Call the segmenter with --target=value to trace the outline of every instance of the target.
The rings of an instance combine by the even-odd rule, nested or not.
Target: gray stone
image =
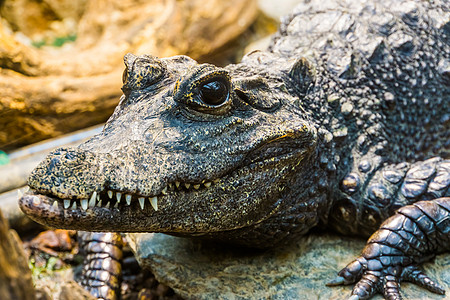
[[[364,239],[312,234],[301,239],[293,245],[264,251],[258,251],[233,247],[159,234],[128,234],[128,240],[141,265],[152,270],[158,280],[174,289],[178,294],[187,299],[346,299],[350,294],[352,286],[328,287],[324,285],[335,277],[338,271],[357,256],[365,245]],[[444,254],[437,257],[433,263],[424,264],[423,268],[428,276],[435,280],[450,293],[450,257]],[[448,299],[447,296],[436,295],[410,283],[402,283],[402,295],[408,300],[429,299]],[[383,299],[379,294],[370,299]]]

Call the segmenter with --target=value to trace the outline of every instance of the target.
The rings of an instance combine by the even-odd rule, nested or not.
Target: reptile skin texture
[[[267,50],[250,52],[238,63],[221,67],[198,62],[186,56],[159,58],[149,55],[126,54],[124,58],[123,94],[114,112],[100,133],[76,147],[55,149],[33,171],[28,180],[30,191],[19,200],[20,208],[33,220],[50,227],[84,231],[113,232],[80,239],[88,255],[81,284],[98,296],[111,299],[118,298],[120,249],[118,232],[156,232],[198,239],[206,239],[260,249],[280,246],[291,243],[314,228],[369,239],[367,246],[356,260],[348,265],[330,285],[355,284],[350,300],[366,299],[380,292],[386,299],[401,299],[400,288],[401,281],[411,281],[439,294],[445,291],[418,269],[420,263],[449,250],[450,144],[450,11],[448,1],[390,0],[307,0],[299,3],[292,13],[284,17]]]
[[[431,253],[440,253],[449,250],[450,240],[450,198],[440,198],[435,200],[418,202],[398,209],[394,215],[383,222],[380,227],[369,239],[361,255],[339,272],[339,277],[328,285],[357,283],[353,289],[351,299],[368,299],[378,291],[382,291],[385,299],[401,299],[399,288],[401,280],[412,282],[438,294],[445,294],[445,290],[418,269],[417,265],[428,259]]]
[[[83,267],[81,275],[77,280],[80,284],[94,296],[99,299],[117,299],[120,295],[120,290],[122,267],[122,253],[123,241],[120,234],[112,233],[99,233],[78,231],[78,237],[79,243],[84,255]]]

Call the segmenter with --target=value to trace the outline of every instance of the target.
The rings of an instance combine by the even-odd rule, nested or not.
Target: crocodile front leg
[[[450,161],[437,157],[412,164],[404,163],[396,165],[387,165],[382,168],[370,170],[367,161],[359,165],[357,170],[346,176],[342,182],[340,198],[334,205],[330,218],[330,225],[342,233],[368,235],[377,230],[371,237],[361,255],[341,271],[338,278],[329,285],[357,283],[353,291],[352,299],[366,299],[378,292],[382,292],[387,299],[400,299],[399,284],[401,280],[410,281],[423,286],[434,292],[443,293],[441,288],[417,269],[416,265],[439,253],[450,249],[450,224],[449,209],[450,175]],[[387,220],[379,227],[382,220]]]
[[[350,284],[357,282],[352,292],[351,300],[367,299],[380,290],[386,299],[401,299],[399,288],[401,281],[410,281],[438,294],[445,294],[444,289],[418,269],[417,265],[438,253],[450,250],[450,198],[441,198],[434,200],[417,202],[412,205],[406,206],[397,210],[396,214],[385,221],[380,227],[369,239],[361,255],[339,272],[338,277],[328,285]]]
[[[121,277],[122,269],[122,253],[123,241],[121,235],[117,233],[110,233],[88,232],[79,231],[78,236],[80,248],[84,255],[83,267],[81,275],[77,281],[96,298],[108,300],[115,300],[120,298]]]
[[[450,160],[446,160],[439,157],[435,157],[430,159],[412,164],[404,163],[379,167],[373,162],[363,160],[350,172],[345,176],[340,185],[337,198],[331,210],[329,220],[329,226],[343,234],[350,235],[358,235],[367,237],[377,230],[382,222],[394,214],[397,209],[421,200],[430,200],[450,196]]]

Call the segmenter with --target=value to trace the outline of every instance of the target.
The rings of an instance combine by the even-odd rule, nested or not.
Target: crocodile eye
[[[201,101],[208,105],[218,106],[224,103],[228,100],[229,96],[229,92],[228,85],[224,82],[220,80],[214,80],[201,85],[199,89],[200,93],[200,97]]]
[[[232,85],[230,76],[227,70],[215,67],[215,66],[207,64],[203,64],[192,70],[187,76],[179,78],[173,89],[173,96],[174,100],[185,105],[186,109],[192,109],[191,112],[195,111],[212,115],[223,115],[230,111],[232,107],[232,94],[231,96]]]

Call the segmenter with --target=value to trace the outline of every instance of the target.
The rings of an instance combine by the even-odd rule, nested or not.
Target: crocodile
[[[273,247],[291,242],[314,228],[330,229],[342,234],[370,237],[360,256],[346,266],[329,285],[354,284],[351,299],[367,299],[380,292],[387,299],[400,299],[400,281],[410,281],[442,295],[446,291],[417,268],[420,263],[450,249],[450,40],[450,15],[447,1],[342,1],[313,0],[300,4],[291,15],[284,18],[267,51],[254,51],[246,55],[241,62],[223,67],[199,63],[186,56],[159,58],[149,55],[124,55],[125,68],[120,102],[100,133],[76,148],[60,148],[49,154],[30,175],[28,182],[31,190],[19,200],[21,209],[34,220],[50,227],[103,232],[159,232],[179,236],[212,240],[258,248]]]

